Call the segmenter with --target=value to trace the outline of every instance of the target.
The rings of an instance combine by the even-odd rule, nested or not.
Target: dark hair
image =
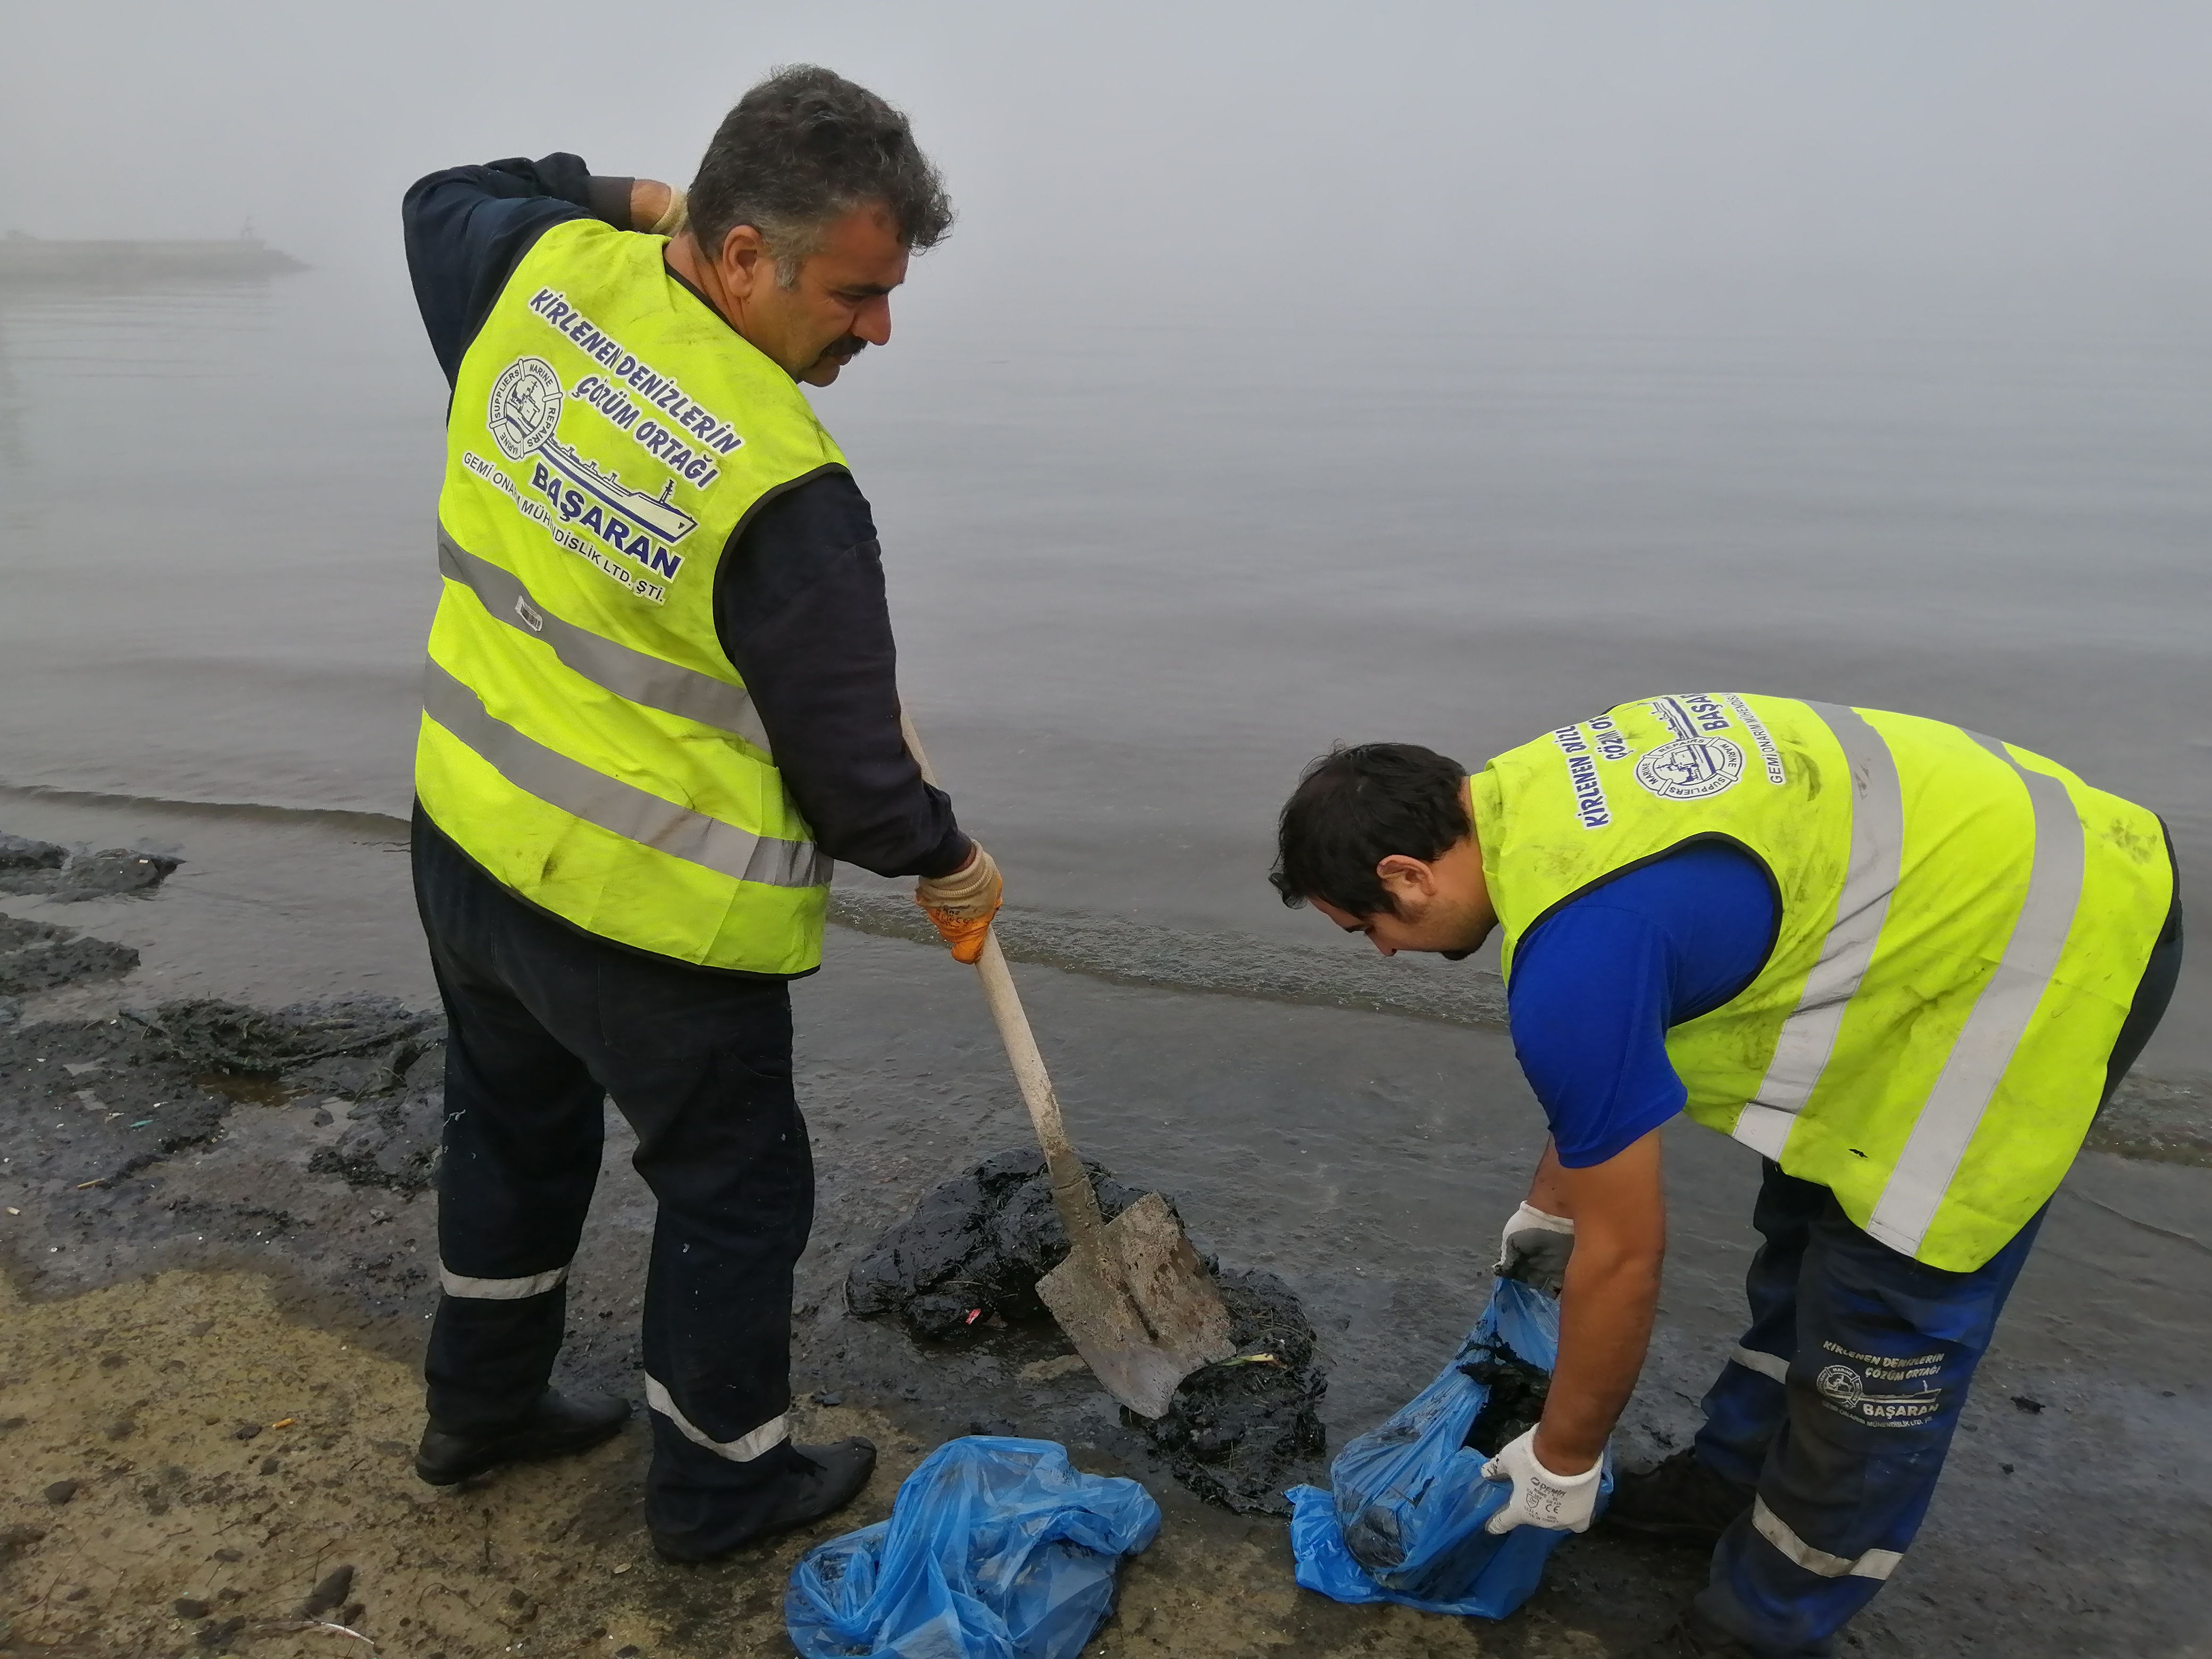
[[[907,117],[876,94],[823,67],[803,64],[780,67],[745,94],[723,120],[710,143],[689,192],[688,222],[702,251],[714,258],[733,227],[752,225],[777,260],[779,280],[788,287],[828,224],[871,203],[886,207],[903,243],[917,251],[932,247],[947,234],[954,215],[938,172],[916,145]]]
[[[1467,774],[1457,762],[1417,744],[1385,743],[1338,747],[1308,765],[1279,819],[1279,856],[1268,878],[1289,907],[1316,897],[1358,918],[1396,912],[1396,906],[1376,872],[1381,860],[1395,854],[1432,861],[1471,830],[1463,791]]]

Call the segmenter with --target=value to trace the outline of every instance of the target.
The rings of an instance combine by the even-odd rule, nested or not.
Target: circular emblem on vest
[[[552,366],[540,358],[527,356],[514,361],[496,379],[489,400],[487,423],[491,434],[510,460],[519,460],[553,437],[558,427],[564,388]]]
[[[1820,1393],[1830,1399],[1846,1405],[1857,1402],[1863,1395],[1863,1384],[1859,1375],[1850,1367],[1836,1364],[1822,1369],[1816,1380],[1816,1386]]]
[[[1645,753],[1637,763],[1633,772],[1638,782],[1653,794],[1665,799],[1698,799],[1717,794],[1736,784],[1742,774],[1745,758],[1741,749],[1728,738],[1711,736],[1675,740]]]

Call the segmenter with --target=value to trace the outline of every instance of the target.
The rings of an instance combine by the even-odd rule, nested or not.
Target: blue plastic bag
[[[1452,1359],[1431,1384],[1381,1427],[1349,1442],[1330,1467],[1334,1493],[1304,1486],[1290,1492],[1297,1583],[1343,1602],[1389,1601],[1430,1612],[1499,1619],[1516,1610],[1537,1587],[1547,1559],[1568,1534],[1525,1526],[1499,1536],[1485,1531],[1485,1522],[1507,1502],[1511,1486],[1481,1477],[1486,1455],[1463,1443],[1491,1390],[1463,1372],[1461,1365],[1487,1358],[1498,1340],[1527,1363],[1548,1372],[1556,1363],[1559,1326],[1556,1303],[1515,1280],[1499,1279],[1487,1308]],[[1600,1483],[1600,1511],[1613,1485],[1610,1453]]]
[[[1134,1480],[1079,1474],[1058,1443],[1010,1437],[969,1436],[941,1445],[901,1485],[890,1518],[810,1550],[795,1566],[786,1596],[787,1625],[801,1659],[1073,1659],[1112,1610],[1119,1559],[1147,1547],[1159,1529],[1157,1502]]]

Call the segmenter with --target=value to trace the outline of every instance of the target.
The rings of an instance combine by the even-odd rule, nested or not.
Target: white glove
[[[1568,1260],[1573,1249],[1576,1224],[1571,1218],[1549,1214],[1523,1201],[1504,1227],[1495,1273],[1500,1276],[1517,1279],[1540,1291],[1556,1297],[1561,1293]]]
[[[1522,1525],[1579,1533],[1587,1531],[1592,1522],[1603,1464],[1602,1457],[1585,1473],[1571,1476],[1555,1474],[1538,1462],[1532,1447],[1536,1430],[1531,1429],[1501,1449],[1482,1468],[1486,1480],[1512,1482],[1512,1498],[1486,1523],[1486,1531],[1500,1535]]]

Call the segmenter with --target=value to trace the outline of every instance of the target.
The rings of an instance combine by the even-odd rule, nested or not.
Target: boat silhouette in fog
[[[234,238],[196,240],[48,240],[11,229],[0,238],[0,283],[26,285],[138,283],[204,279],[233,279],[264,276],[307,269],[305,264],[269,246],[248,230]]]

